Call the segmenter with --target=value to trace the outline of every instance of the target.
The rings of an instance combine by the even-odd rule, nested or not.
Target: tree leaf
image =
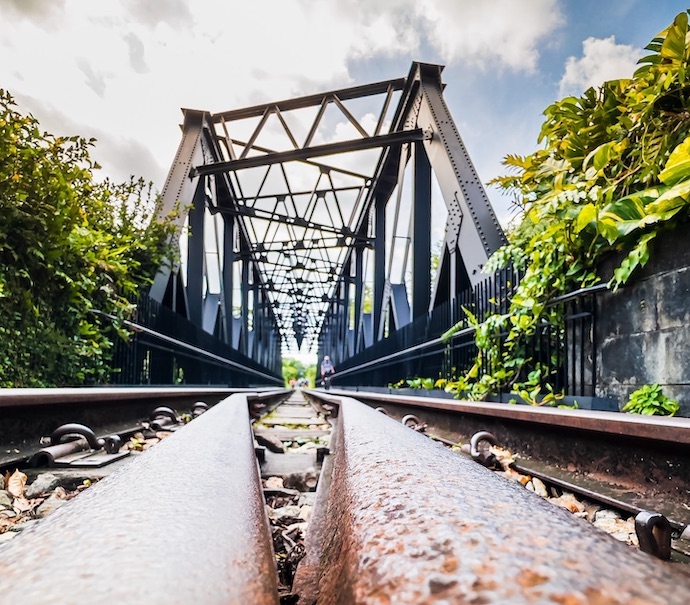
[[[683,61],[685,57],[686,37],[688,25],[688,17],[687,13],[683,12],[677,15],[672,25],[668,28],[666,36],[662,44],[659,52],[662,57],[679,62]]]
[[[690,177],[690,135],[684,141],[673,150],[667,162],[665,167],[659,175],[659,179],[664,183],[668,185],[674,185],[680,181]]]
[[[580,233],[584,229],[592,222],[596,219],[597,214],[597,210],[594,204],[590,203],[582,207],[578,215],[574,228],[576,233]]]

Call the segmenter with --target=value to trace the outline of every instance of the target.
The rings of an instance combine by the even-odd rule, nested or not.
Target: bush
[[[163,221],[152,220],[156,213],[158,201],[149,185],[134,179],[127,183],[95,182],[92,172],[99,167],[88,156],[94,141],[75,136],[59,137],[41,131],[35,118],[19,113],[10,94],[0,89],[0,387],[56,386],[89,384],[108,381],[115,332],[110,325],[103,326],[93,308],[123,319],[133,310],[128,301],[150,282],[161,263],[171,255],[169,240],[174,230],[172,216]]]

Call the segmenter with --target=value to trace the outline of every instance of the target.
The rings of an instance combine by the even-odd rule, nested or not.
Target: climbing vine
[[[556,296],[603,281],[613,290],[626,283],[635,270],[647,262],[653,240],[663,238],[663,232],[687,220],[690,203],[690,40],[687,13],[682,13],[646,47],[651,53],[639,60],[639,68],[631,79],[614,80],[588,90],[580,97],[569,96],[547,107],[539,139],[544,147],[527,156],[508,155],[503,163],[511,172],[492,181],[515,197],[522,218],[510,235],[509,242],[492,256],[485,270],[490,273],[510,264],[525,272],[505,313],[476,318],[470,313],[444,335],[446,339],[460,329],[474,324],[478,354],[475,365],[459,379],[438,383],[473,399],[484,399],[488,394],[509,389],[532,404],[556,404],[563,394],[554,392],[552,366],[530,357],[526,343],[545,322],[563,329],[564,321],[558,310],[548,305]],[[598,270],[603,259],[617,253],[623,257],[611,276],[603,277]]]

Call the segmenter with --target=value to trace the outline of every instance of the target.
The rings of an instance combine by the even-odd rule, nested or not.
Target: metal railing
[[[218,339],[211,334],[200,329],[183,317],[161,304],[145,296],[138,300],[135,321],[124,321],[123,326],[131,332],[127,341],[115,336],[115,351],[112,364],[115,370],[111,375],[110,383],[120,385],[169,385],[176,384],[199,385],[227,385],[235,387],[248,387],[274,385],[282,385],[283,380],[280,374],[280,355],[274,362],[272,368],[267,368]]]
[[[333,383],[337,386],[386,386],[399,380],[419,377],[451,379],[463,375],[475,364],[477,357],[474,328],[470,326],[457,332],[446,342],[440,336],[465,316],[465,308],[481,321],[493,313],[507,313],[521,274],[513,268],[506,268],[476,286],[461,293],[455,305],[447,303],[438,307],[430,314],[406,325],[354,356],[340,363]],[[576,291],[553,300],[550,305],[561,319],[556,325],[544,320],[537,326],[533,335],[525,339],[523,353],[528,360],[517,379],[521,381],[538,365],[556,390],[573,396],[595,396],[596,344],[594,339],[596,318],[595,295],[606,286],[601,285]],[[483,360],[479,373],[491,373],[494,369],[489,361]],[[503,343],[508,332],[499,335],[499,343]]]

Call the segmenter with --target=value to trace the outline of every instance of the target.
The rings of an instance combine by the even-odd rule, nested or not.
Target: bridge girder
[[[408,77],[218,113],[185,109],[181,141],[162,193],[164,215],[180,207],[179,226],[188,228],[181,236],[181,262],[160,268],[149,294],[247,355],[269,365],[285,346],[315,345],[340,362],[440,305],[454,302],[458,290],[481,281],[484,262],[506,240],[444,100],[440,66],[414,62]],[[445,204],[446,219],[439,265],[432,282],[432,190],[438,188]],[[411,193],[404,190],[411,180]]]

